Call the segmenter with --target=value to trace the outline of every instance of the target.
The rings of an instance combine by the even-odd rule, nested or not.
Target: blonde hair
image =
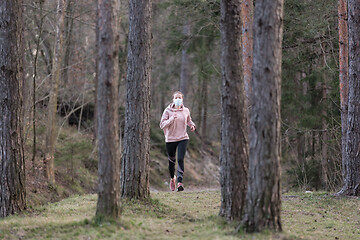
[[[184,100],[184,96],[182,92],[178,91],[177,91],[175,92],[174,92],[172,96],[174,97],[176,94],[180,94]]]

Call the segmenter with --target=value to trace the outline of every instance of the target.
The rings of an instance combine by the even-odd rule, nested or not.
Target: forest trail
[[[97,198],[97,194],[70,197],[59,202],[37,207],[19,215],[0,220],[0,239],[360,239],[359,225],[360,219],[359,199],[336,199],[332,195],[323,193],[314,193],[310,194],[296,193],[287,194],[283,196],[283,204],[282,217],[284,233],[276,233],[246,234],[242,232],[235,234],[234,230],[237,224],[228,224],[218,216],[220,204],[220,191],[205,189],[187,189],[183,192],[151,192],[151,199],[145,202],[135,201],[124,201],[122,216],[119,222],[99,222],[94,219]]]

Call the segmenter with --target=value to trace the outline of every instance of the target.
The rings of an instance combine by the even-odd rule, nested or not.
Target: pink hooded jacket
[[[164,110],[160,123],[160,128],[163,129],[165,137],[165,142],[175,142],[187,139],[189,139],[189,137],[187,133],[187,126],[192,127],[190,126],[195,126],[194,122],[192,122],[189,109],[185,107],[182,105],[180,109],[173,108],[173,104],[171,104]],[[174,119],[174,115],[178,116],[176,117],[178,118]]]

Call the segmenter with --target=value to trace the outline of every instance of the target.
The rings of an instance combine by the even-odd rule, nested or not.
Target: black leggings
[[[170,177],[172,178],[174,177],[175,169],[175,165],[176,159],[175,155],[176,151],[176,148],[178,148],[178,155],[177,153],[178,161],[177,178],[177,182],[182,182],[183,178],[184,168],[184,158],[188,141],[188,139],[176,142],[170,142],[166,143],[166,147],[168,156],[169,164],[169,169]]]

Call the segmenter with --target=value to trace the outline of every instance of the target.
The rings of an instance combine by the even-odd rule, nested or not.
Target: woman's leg
[[[176,152],[176,148],[178,144],[178,142],[169,142],[171,143],[166,143],[166,148],[168,156],[169,165],[168,170],[169,168],[170,178],[174,178],[175,168],[176,157],[175,156]]]
[[[179,142],[178,147],[178,164],[177,177],[177,181],[181,183],[183,179],[184,169],[184,159],[186,151],[188,141],[187,139]]]

